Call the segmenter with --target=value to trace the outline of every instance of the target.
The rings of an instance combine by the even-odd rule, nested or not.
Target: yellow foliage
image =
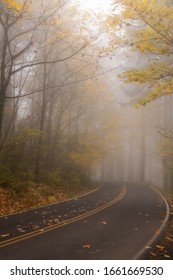
[[[103,154],[102,146],[102,142],[101,144],[98,139],[89,139],[89,136],[88,139],[81,139],[78,144],[78,151],[75,151],[71,152],[70,156],[70,160],[77,166],[81,168],[86,170],[92,166],[92,164],[97,163],[99,162]]]
[[[172,78],[173,74],[172,62],[168,62],[165,55],[168,55],[170,61],[172,56],[173,36],[173,6],[169,5],[168,1],[148,0],[119,0],[113,5],[120,5],[121,9],[118,16],[116,14],[111,16],[108,21],[110,23],[109,27],[117,31],[117,25],[121,26],[122,32],[124,35],[122,43],[127,46],[143,53],[155,54],[157,57],[156,63],[152,64],[151,65],[148,59],[148,66],[137,70],[133,69],[127,71],[118,76],[126,83],[134,82],[140,85],[147,84],[148,88],[148,93],[144,98],[140,99],[139,104],[144,105],[164,95],[172,94],[173,90],[173,85]],[[161,62],[158,63],[159,55],[163,55],[165,63]],[[119,22],[117,21],[119,16]],[[112,44],[111,40],[109,44]]]
[[[28,9],[29,9],[30,6],[32,2],[32,0],[30,0],[26,3],[24,5],[24,1],[20,0],[22,1],[16,0],[2,0],[3,3],[7,9],[12,11],[15,15],[17,15],[22,12],[24,12]]]
[[[3,3],[10,9],[15,10],[13,11],[18,11],[18,12],[22,10],[23,6],[23,5],[22,1],[10,0],[2,0]]]

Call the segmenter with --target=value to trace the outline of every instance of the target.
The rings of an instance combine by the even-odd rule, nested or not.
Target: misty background
[[[74,188],[105,181],[138,182],[171,189],[172,177],[172,95],[164,96],[145,106],[137,106],[139,98],[143,97],[148,91],[147,87],[131,83],[124,83],[118,75],[131,68],[140,68],[147,64],[152,55],[148,56],[120,44],[119,40],[123,35],[123,31],[119,30],[114,39],[105,26],[106,17],[111,14],[110,8],[104,12],[81,8],[77,1],[59,0],[49,1],[41,0],[33,2],[27,1],[11,1],[11,7],[8,1],[3,0],[0,5],[0,56],[1,60],[0,101],[0,187],[10,187],[16,191],[27,188],[30,184],[43,183],[61,188]]]

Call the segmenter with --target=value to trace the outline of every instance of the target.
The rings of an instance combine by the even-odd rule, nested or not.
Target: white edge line
[[[170,215],[170,208],[167,201],[166,200],[163,196],[163,195],[160,194],[159,191],[156,190],[150,187],[150,188],[158,194],[162,199],[165,203],[166,207],[166,215],[164,220],[161,225],[159,229],[156,229],[161,233],[159,234],[154,234],[154,236],[144,245],[142,249],[138,251],[138,253],[131,259],[133,260],[137,260],[141,258],[144,253],[146,253],[148,249],[146,248],[152,246],[156,241],[159,237],[167,223],[169,219]]]
[[[102,206],[99,207],[83,214],[70,219],[71,220],[67,220],[58,225],[56,225],[52,227],[48,227],[43,231],[38,230],[34,233],[35,232],[31,232],[31,236],[29,233],[25,235],[26,234],[24,234],[20,236],[9,239],[2,241],[2,244],[0,241],[0,248],[7,247],[5,246],[11,245],[36,236],[41,235],[48,232],[67,225],[75,222],[86,218],[98,213],[110,207],[118,202],[125,196],[127,188],[124,186],[122,186],[122,190],[120,194],[111,201]],[[9,241],[13,241],[9,243],[8,243]],[[100,185],[100,187],[98,189],[102,187]],[[92,191],[93,192],[97,190]],[[24,239],[22,238],[23,236],[24,238]],[[20,238],[21,236],[21,240]]]
[[[64,200],[56,202],[50,204],[46,204],[39,207],[32,208],[27,210],[15,212],[10,214],[1,215],[0,218],[0,219],[3,218],[19,214],[19,215],[30,211],[34,211],[44,208],[57,204],[59,204],[69,201],[76,200],[80,198],[88,195],[92,193],[97,191],[98,190],[103,186],[101,184],[99,187],[93,190],[78,196],[74,197]]]

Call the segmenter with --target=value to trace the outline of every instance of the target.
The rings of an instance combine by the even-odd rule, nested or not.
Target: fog
[[[1,10],[0,35],[0,47],[1,67],[0,94],[1,98],[0,107],[0,157],[1,173],[8,177],[11,173],[21,180],[27,181],[46,182],[63,186],[72,186],[89,184],[93,181],[101,182],[106,181],[136,182],[153,185],[158,187],[170,189],[172,177],[172,123],[173,119],[172,108],[172,95],[165,95],[144,106],[140,105],[138,101],[148,93],[149,89],[145,84],[141,85],[134,83],[124,83],[119,75],[130,69],[140,69],[148,65],[149,61],[155,57],[152,53],[148,54],[143,54],[128,47],[120,42],[124,34],[124,30],[118,30],[115,35],[113,30],[109,32],[104,20],[113,13],[109,10],[101,11],[95,6],[90,10],[82,8],[74,1],[50,1],[40,0],[32,3],[28,0],[25,7],[16,6],[13,10],[4,0],[0,5]]]

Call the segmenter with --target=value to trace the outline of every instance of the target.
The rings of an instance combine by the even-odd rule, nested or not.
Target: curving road
[[[141,249],[145,248],[153,236],[157,236],[163,223],[167,214],[167,207],[164,200],[154,190],[136,184],[124,186],[120,184],[105,184],[104,186],[89,194],[76,199],[67,201],[62,203],[55,204],[19,214],[0,218],[0,259],[58,259],[62,260],[103,259],[133,259],[139,257]]]

